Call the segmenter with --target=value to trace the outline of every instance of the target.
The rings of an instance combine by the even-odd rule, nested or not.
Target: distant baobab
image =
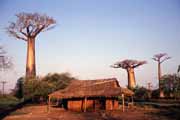
[[[35,77],[36,75],[35,55],[35,39],[40,32],[43,32],[48,30],[52,28],[53,28],[56,23],[56,21],[52,18],[48,16],[44,15],[41,15],[37,13],[20,13],[16,15],[17,18],[16,22],[11,22],[9,26],[7,27],[7,31],[9,34],[10,35],[18,39],[23,40],[26,42],[27,42],[27,53],[26,70],[26,77],[28,78]]]
[[[158,65],[158,73],[159,87],[160,94],[159,94],[162,99],[164,96],[163,87],[162,89],[163,85],[162,87],[160,80],[161,81],[162,72],[161,74],[162,70],[161,72],[161,64],[165,61],[171,58],[171,57],[168,56],[167,53],[158,53],[160,54],[155,54],[152,59],[155,61],[157,61]]]
[[[127,59],[119,62],[117,62],[113,65],[110,67],[117,68],[121,68],[126,70],[128,75],[128,88],[132,89],[135,88],[136,84],[134,70],[134,68],[136,68],[142,65],[148,63],[145,61],[140,61]]]

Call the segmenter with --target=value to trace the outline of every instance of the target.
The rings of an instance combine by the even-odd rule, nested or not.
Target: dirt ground
[[[110,111],[105,111],[87,112],[74,112],[65,110],[61,108],[57,108],[53,107],[51,108],[50,112],[47,112],[47,106],[43,105],[29,105],[28,107],[28,105],[24,107],[15,111],[3,119],[4,120],[169,120],[170,118],[169,117],[171,116],[164,114],[159,114],[159,113],[163,112],[158,109],[147,107],[138,107],[136,106],[130,109],[130,108],[125,110],[123,113],[122,110]],[[175,119],[171,119],[172,120],[175,120],[176,118]]]

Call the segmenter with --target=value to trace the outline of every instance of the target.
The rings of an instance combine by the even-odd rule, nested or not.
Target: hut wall
[[[118,100],[114,99],[107,99],[106,102],[106,110],[117,110],[119,107]]]
[[[68,100],[68,110],[77,111],[81,111],[82,109],[83,104],[83,100]]]
[[[68,110],[77,111],[83,111],[85,107],[85,105],[84,100],[68,100]],[[86,103],[86,110],[89,111],[90,111],[94,110],[94,104],[93,100],[87,100]]]
[[[114,100],[114,104],[113,109],[116,110],[120,107],[119,106],[118,100]]]
[[[112,110],[113,108],[112,100],[111,99],[107,99],[106,102],[106,110]]]
[[[87,99],[86,104],[86,111],[101,110],[105,109],[108,110],[114,110],[118,109],[119,105],[118,106],[118,101],[116,99],[110,98],[109,99],[105,99],[103,103],[103,100],[99,99]],[[85,107],[84,99],[80,99],[76,100],[68,100],[67,103],[68,110],[77,111],[83,111]]]
[[[86,107],[87,111],[91,111],[94,110],[94,104],[93,100],[87,100],[86,105]]]

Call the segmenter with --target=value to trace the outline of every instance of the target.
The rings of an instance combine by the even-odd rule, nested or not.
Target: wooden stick
[[[51,97],[49,95],[48,100],[48,112],[50,112],[50,101]]]
[[[124,113],[124,94],[122,94],[122,109]]]
[[[84,103],[84,112],[86,112],[86,106],[87,98],[85,96]]]

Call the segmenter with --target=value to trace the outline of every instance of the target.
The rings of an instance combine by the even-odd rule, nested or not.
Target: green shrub
[[[25,100],[34,99],[39,99],[41,98],[46,100],[49,94],[54,91],[61,89],[64,89],[69,84],[71,80],[75,79],[74,77],[70,77],[72,76],[68,73],[64,73],[58,74],[60,73],[56,73],[52,74],[48,74],[44,77],[41,78],[37,77],[36,78],[26,79],[22,77],[19,79],[18,80],[16,86],[14,90],[14,95],[19,98],[24,98]]]
[[[14,106],[18,104],[20,102],[19,99],[18,99],[15,97],[11,95],[0,95],[0,109],[2,109]]]

